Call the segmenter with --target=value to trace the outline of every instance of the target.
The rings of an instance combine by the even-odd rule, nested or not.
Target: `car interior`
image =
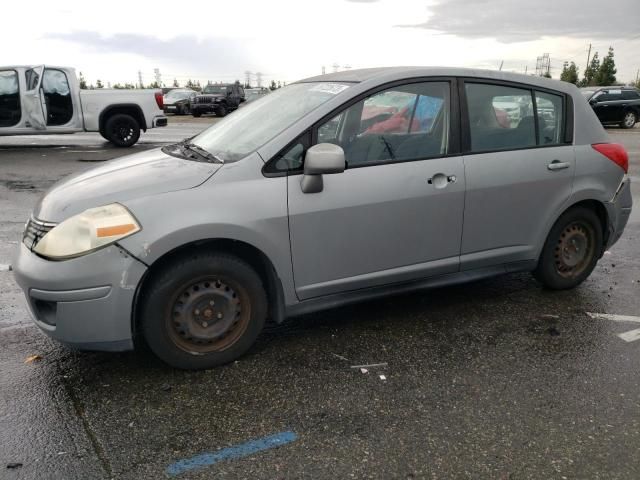
[[[6,71],[0,71],[0,127],[11,127],[18,124],[21,118],[21,107],[17,73],[11,69]]]

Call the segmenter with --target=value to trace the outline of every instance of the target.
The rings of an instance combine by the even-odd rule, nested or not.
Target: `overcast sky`
[[[548,52],[551,57],[552,75],[558,78],[564,60],[574,61],[584,70],[589,42],[603,57],[610,45],[614,46],[619,81],[634,80],[640,64],[640,0],[615,0],[613,9],[601,0],[332,0],[191,0],[187,2],[158,2],[109,0],[98,4],[87,0],[32,0],[28,2],[3,2],[0,36],[0,65],[47,63],[72,66],[83,72],[89,82],[137,82],[137,71],[141,70],[145,83],[153,82],[153,68],[159,68],[164,83],[171,84],[174,78],[183,83],[188,79],[231,81],[244,78],[244,71],[262,72],[265,82],[275,79],[289,82],[320,73],[323,65],[329,73],[335,64],[354,68],[397,65],[433,65],[464,66],[497,69],[504,60],[503,70],[523,72],[535,70],[536,57]]]

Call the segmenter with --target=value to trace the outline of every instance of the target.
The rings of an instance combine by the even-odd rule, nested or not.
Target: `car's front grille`
[[[195,103],[198,104],[207,104],[212,102],[212,98],[211,97],[199,96],[195,98]]]
[[[53,223],[43,222],[32,218],[27,222],[23,237],[23,242],[31,251],[47,233],[57,225]]]

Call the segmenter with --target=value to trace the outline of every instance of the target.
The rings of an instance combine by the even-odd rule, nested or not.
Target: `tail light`
[[[162,110],[164,106],[163,101],[163,95],[161,91],[156,91],[155,94],[155,99],[158,106],[158,108]]]
[[[598,144],[593,144],[591,147],[621,167],[626,174],[628,171],[628,155],[626,149],[622,145],[613,143],[602,143]]]

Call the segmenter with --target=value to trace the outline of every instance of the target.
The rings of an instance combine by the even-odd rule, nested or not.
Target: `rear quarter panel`
[[[138,105],[141,109],[145,118],[146,128],[153,128],[153,118],[157,116],[164,115],[163,111],[159,109],[155,99],[155,92],[158,90],[148,89],[144,90],[104,89],[96,89],[94,90],[80,90],[80,97],[84,118],[85,130],[90,131],[99,131],[99,126],[100,114],[106,109],[111,106],[120,104],[127,105]]]

